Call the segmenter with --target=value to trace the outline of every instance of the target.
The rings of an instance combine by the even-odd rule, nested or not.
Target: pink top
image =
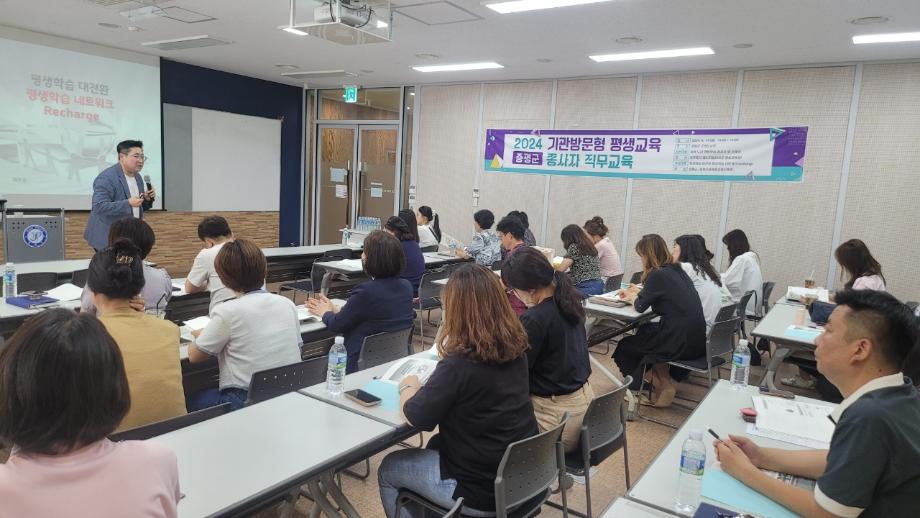
[[[598,253],[601,276],[605,279],[624,273],[619,256],[614,246],[606,237],[595,244]]]
[[[880,275],[872,275],[870,276],[863,276],[856,279],[853,284],[852,289],[857,290],[869,290],[886,291],[886,286]]]
[[[68,454],[54,456],[21,454],[15,448],[6,464],[0,464],[0,518],[57,516],[102,518],[127,516],[151,518],[177,517],[176,505],[180,497],[176,456],[172,451],[158,444],[140,441],[129,441],[114,443],[105,439]]]

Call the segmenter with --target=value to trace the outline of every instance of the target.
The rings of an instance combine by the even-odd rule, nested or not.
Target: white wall
[[[633,247],[642,234],[659,233],[669,242],[682,233],[700,233],[727,266],[719,237],[731,228],[743,228],[762,259],[765,280],[777,282],[775,297],[789,284],[798,284],[813,269],[834,288],[843,285],[831,252],[840,242],[855,237],[865,240],[882,266],[892,292],[906,301],[920,299],[920,278],[911,270],[912,259],[920,254],[917,232],[920,208],[920,62],[641,75],[616,78],[425,86],[420,89],[417,205],[430,205],[440,214],[442,230],[467,241],[472,229],[472,213],[479,208],[490,208],[499,218],[513,208],[526,211],[537,240],[558,249],[560,228],[569,223],[582,224],[593,215],[603,216],[629,273],[641,268]],[[790,184],[736,184],[713,182],[631,180],[483,173],[482,166],[484,134],[487,128],[538,129],[722,128],[808,125],[809,131],[803,183]],[[472,189],[480,188],[480,207],[472,207]]]

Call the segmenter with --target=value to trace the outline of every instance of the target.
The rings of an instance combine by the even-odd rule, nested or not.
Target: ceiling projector
[[[336,19],[332,3],[326,3],[314,8],[314,23],[326,23],[339,22],[356,28],[360,28],[369,24],[376,19],[375,11],[365,3],[358,0],[342,0],[339,4],[339,19]]]

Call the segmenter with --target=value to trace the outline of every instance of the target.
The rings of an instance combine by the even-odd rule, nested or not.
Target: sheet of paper
[[[824,288],[814,288],[794,287],[790,286],[787,290],[786,298],[795,301],[799,301],[802,296],[809,295],[817,297],[819,301],[825,302],[829,302],[829,290]]]
[[[330,181],[334,183],[340,183],[346,181],[347,170],[340,168],[330,168]]]
[[[185,321],[185,325],[192,331],[200,330],[206,327],[210,320],[208,316],[201,316]]]
[[[398,383],[407,376],[412,375],[417,375],[423,386],[437,365],[437,361],[429,359],[417,358],[406,358],[393,364],[380,379],[391,383]]]
[[[80,300],[84,289],[70,283],[66,283],[47,291],[47,296],[62,301]]]
[[[309,320],[319,320],[318,316],[311,314],[307,308],[302,306],[299,306],[296,308],[299,321],[303,322]]]
[[[753,423],[748,423],[746,427],[746,433],[749,435],[766,438],[814,449],[829,449],[829,442],[817,441],[785,433],[766,430],[759,428]]]
[[[383,189],[380,187],[371,187],[370,190],[370,196],[373,198],[382,198],[383,196]]]
[[[807,403],[781,398],[752,396],[754,408],[757,413],[756,424],[758,428],[769,431],[790,434],[805,438],[810,440],[829,443],[834,430],[834,425],[827,416],[836,408],[832,406]]]
[[[336,198],[347,198],[348,191],[347,190],[347,186],[344,184],[336,184],[335,187],[335,194]]]

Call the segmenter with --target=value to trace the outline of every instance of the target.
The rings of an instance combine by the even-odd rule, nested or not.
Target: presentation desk
[[[352,249],[352,255],[361,251],[362,247],[353,245],[345,246],[338,244],[331,244],[327,245],[320,245],[289,247],[262,248],[262,250],[266,257],[267,263],[267,273],[266,280],[271,283],[296,280],[309,278],[313,262],[327,252],[347,248]]]
[[[739,409],[752,406],[751,396],[759,394],[757,387],[749,386],[742,390],[734,390],[728,380],[719,380],[712,388],[703,400],[690,415],[664,448],[651,463],[638,481],[627,494],[627,498],[658,509],[674,513],[673,508],[678,486],[679,465],[682,445],[693,428],[704,431],[703,440],[707,451],[706,470],[718,462],[712,445],[713,439],[705,430],[710,428],[724,438],[729,434],[745,435],[746,424],[741,418]],[[803,447],[763,437],[751,437],[759,446],[791,449],[803,449]],[[796,401],[825,405],[829,403],[813,399],[797,396]],[[730,508],[724,504],[704,498],[703,501],[725,508]]]
[[[309,483],[312,495],[325,508],[332,510],[317,482],[321,477],[338,504],[346,510],[354,511],[331,482],[333,470],[348,466],[382,450],[401,439],[393,427],[301,394],[293,392],[219,417],[150,439],[171,449],[178,458],[180,489],[185,496],[178,503],[178,516],[185,518],[246,515],[280,499],[303,484]]]

